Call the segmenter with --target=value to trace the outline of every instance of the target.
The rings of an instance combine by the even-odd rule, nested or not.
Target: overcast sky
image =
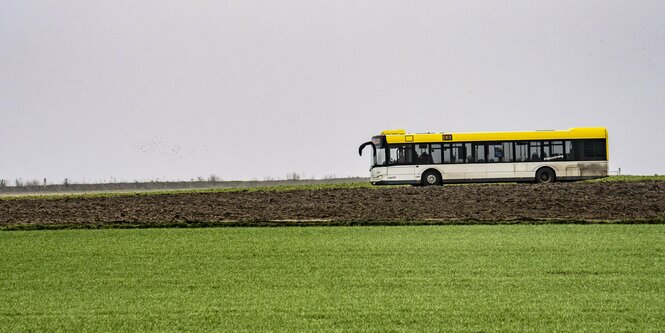
[[[248,0],[228,1],[56,1],[0,0],[0,178],[95,181],[144,179],[183,180],[215,174],[226,180],[280,178],[293,171],[309,176],[368,176],[369,156],[358,157],[357,146],[384,129],[403,128],[411,132],[457,132],[556,129],[589,126],[607,126],[610,137],[610,169],[627,174],[665,174],[665,1],[385,1]]]

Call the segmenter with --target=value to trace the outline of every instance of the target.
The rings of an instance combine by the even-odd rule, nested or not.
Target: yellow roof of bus
[[[580,139],[598,139],[607,138],[607,132],[606,128],[598,127],[592,128],[571,128],[567,130],[542,130],[530,131],[508,132],[491,132],[459,133],[455,132],[449,133],[445,132],[441,133],[407,133],[403,130],[387,130],[382,132],[381,135],[385,135],[387,143],[414,143],[437,142],[462,142],[485,141],[509,141],[532,140],[557,140]]]

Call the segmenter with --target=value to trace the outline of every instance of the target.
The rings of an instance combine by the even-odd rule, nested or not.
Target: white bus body
[[[359,153],[368,145],[372,147],[371,183],[376,185],[385,184],[413,184],[432,185],[445,183],[534,181],[544,183],[558,181],[579,180],[606,177],[608,173],[608,150],[607,130],[603,128],[574,128],[567,130],[551,131],[501,132],[464,133],[436,133],[408,134],[403,130],[387,130],[360,146]]]

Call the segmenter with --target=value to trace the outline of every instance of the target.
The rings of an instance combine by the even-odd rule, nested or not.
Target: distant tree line
[[[22,178],[17,178],[13,180],[13,187],[20,188],[55,187],[90,186],[97,186],[119,184],[155,184],[158,188],[162,186],[156,184],[180,184],[185,185],[189,184],[193,186],[197,184],[209,184],[242,182],[244,181],[225,181],[214,173],[206,177],[199,176],[188,181],[160,181],[159,179],[147,180],[136,180],[123,182],[111,177],[111,181],[85,182],[74,182],[69,178],[65,178],[60,182],[48,182],[46,178],[41,181],[34,179],[27,180]],[[286,174],[285,178],[267,176],[263,178],[262,182],[296,181],[307,180],[305,173],[300,173],[293,171]],[[328,174],[321,178],[321,180],[329,180],[355,178],[350,176],[338,178],[335,174]],[[0,188],[10,188],[12,184],[9,179],[0,179]],[[255,176],[250,182],[260,182]],[[308,180],[317,180],[312,175]]]

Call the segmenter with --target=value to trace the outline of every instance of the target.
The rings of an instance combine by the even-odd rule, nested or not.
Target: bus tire
[[[441,185],[442,183],[442,178],[440,173],[435,170],[427,170],[422,174],[421,178],[421,182],[422,186]]]
[[[539,183],[551,183],[555,182],[556,178],[556,176],[554,170],[548,167],[543,167],[538,170],[536,174],[536,182]]]

